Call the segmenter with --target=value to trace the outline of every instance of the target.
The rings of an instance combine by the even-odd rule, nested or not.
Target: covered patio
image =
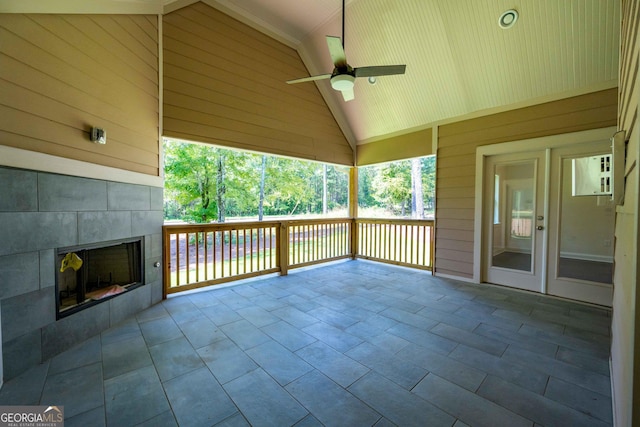
[[[66,426],[191,425],[377,425],[459,426],[612,425],[609,370],[610,310],[495,286],[473,284],[432,276],[430,272],[361,260],[348,260],[297,270],[286,276],[263,276],[229,286],[178,294],[5,383],[0,394],[0,404],[46,404],[53,401],[65,407]]]

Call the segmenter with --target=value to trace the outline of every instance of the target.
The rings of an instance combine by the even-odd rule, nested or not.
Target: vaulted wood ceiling
[[[620,16],[620,1],[613,0],[348,0],[346,10],[345,48],[348,61],[354,67],[370,65],[407,64],[406,75],[381,77],[375,85],[369,85],[365,79],[356,79],[355,100],[344,103],[340,94],[332,90],[328,80],[305,84],[316,84],[351,143],[362,143],[431,126],[437,123],[487,110],[508,108],[617,86]],[[332,66],[325,42],[325,35],[341,35],[341,0],[204,0],[209,4],[297,49],[311,75],[331,72]],[[165,13],[194,2],[188,0],[50,0],[1,0],[0,12],[147,13]],[[498,26],[498,17],[507,9],[517,9],[520,18],[511,29],[505,30]],[[283,73],[282,82],[299,77]]]

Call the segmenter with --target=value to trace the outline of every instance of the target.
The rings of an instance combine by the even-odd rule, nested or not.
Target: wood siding
[[[638,87],[638,76],[640,43],[639,39],[640,29],[640,1],[636,0],[623,0],[622,5],[621,50],[619,78],[619,105],[618,128],[624,130],[628,138],[634,130],[638,115],[639,92]]]
[[[430,128],[418,131],[387,138],[382,140],[359,145],[356,147],[357,157],[357,166],[364,166],[379,163],[413,158],[426,156],[434,154],[432,146],[432,129]]]
[[[640,59],[640,0],[622,0],[621,48],[619,78],[620,85],[619,96],[618,129],[624,130],[627,141],[625,165],[625,194],[623,204],[617,207],[616,213],[614,289],[612,323],[611,372],[614,425],[621,426],[640,425],[640,289],[638,283],[638,265],[640,258],[638,247],[639,236],[638,193],[640,186],[640,177],[638,171],[638,162],[640,158],[640,133],[638,111],[640,92],[638,85],[638,70]]]
[[[616,125],[617,99],[617,88],[602,91],[458,122],[441,126],[438,130],[436,201],[436,235],[435,268],[437,273],[467,278],[473,278],[473,257],[476,148],[480,146],[612,126]]]
[[[158,18],[154,15],[41,15],[0,14],[0,144],[3,145],[159,177],[158,104]],[[107,136],[107,145],[98,145],[89,141],[89,129],[94,126],[104,128]]]
[[[163,126],[164,136],[254,151],[347,165],[354,165],[353,151],[314,84],[286,85],[285,80],[309,75],[296,51],[211,7],[199,2],[163,16],[164,95]]]

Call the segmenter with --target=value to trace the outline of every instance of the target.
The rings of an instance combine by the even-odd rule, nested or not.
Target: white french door
[[[477,166],[481,169],[476,178],[483,180],[477,189],[482,191],[482,197],[476,206],[480,209],[481,217],[476,219],[481,231],[475,235],[478,242],[479,280],[511,287],[609,306],[612,302],[612,280],[615,207],[608,196],[575,196],[572,191],[572,172],[574,159],[610,153],[611,145],[603,130],[537,140],[522,141],[479,149]]]
[[[543,238],[546,231],[544,225],[546,195],[544,181],[546,164],[544,151],[491,156],[486,158],[485,171],[485,215],[484,232],[485,238],[484,263],[486,267],[485,281],[533,291],[543,292],[544,252]]]
[[[612,281],[613,269],[613,247],[615,216],[615,207],[610,196],[572,196],[572,171],[574,159],[596,156],[612,152],[609,141],[604,141],[570,147],[558,148],[551,150],[550,205],[548,226],[549,240],[549,248],[547,282],[547,293],[554,295],[608,306],[612,305],[613,289]]]

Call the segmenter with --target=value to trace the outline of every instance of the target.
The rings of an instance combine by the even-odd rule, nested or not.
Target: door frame
[[[483,241],[485,237],[483,229],[484,209],[483,197],[485,185],[485,169],[486,157],[494,155],[516,153],[524,153],[530,151],[547,151],[546,157],[550,157],[550,149],[568,146],[575,144],[608,140],[615,134],[618,129],[614,126],[609,127],[550,136],[494,144],[477,147],[476,152],[474,222],[473,273],[473,282],[481,283],[483,267]],[[546,175],[544,179],[546,192],[549,187],[550,183],[549,171],[547,167]],[[548,233],[544,233],[543,242],[545,255],[548,248]],[[544,212],[545,218],[548,218],[548,201],[545,201]],[[546,293],[546,277],[543,278],[542,293]],[[548,267],[544,261],[544,271]]]

